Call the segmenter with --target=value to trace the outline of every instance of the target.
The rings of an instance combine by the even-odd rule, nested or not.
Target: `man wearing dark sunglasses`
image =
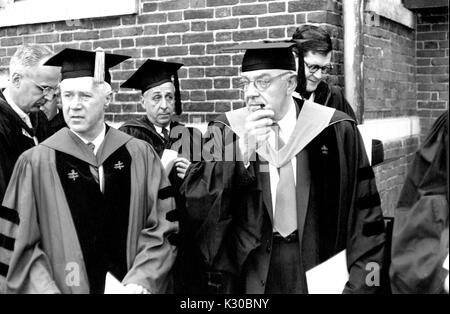
[[[33,45],[26,45],[18,48],[11,60],[9,70],[9,81],[4,91],[0,91],[0,202],[1,202],[15,163],[19,155],[47,137],[47,120],[44,113],[40,112],[40,107],[53,98],[54,89],[57,85],[59,80],[59,67],[44,66],[45,61],[53,55],[52,51],[43,46]]]

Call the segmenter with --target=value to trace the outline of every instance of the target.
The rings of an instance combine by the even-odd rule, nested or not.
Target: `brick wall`
[[[417,56],[416,62],[417,66],[417,72],[416,76],[417,84],[417,111],[421,120],[422,134],[426,135],[435,119],[446,109],[448,109],[449,93],[449,63],[448,8],[421,10],[417,12],[416,52]]]
[[[415,153],[421,142],[428,133],[432,124],[441,113],[448,108],[449,57],[448,46],[448,8],[440,8],[415,11],[417,22],[415,33],[386,20],[381,19],[380,27],[366,27],[365,44],[365,118],[374,116],[379,117],[402,115],[418,115],[420,119],[420,136],[415,136],[391,142],[385,143],[385,159],[389,161],[374,168],[381,199],[384,215],[392,216],[408,170]],[[386,46],[389,53],[395,52],[389,57],[393,60],[379,58],[370,59],[372,53],[379,56],[381,51],[386,51]],[[390,72],[393,78],[383,74],[386,69]],[[380,42],[378,49],[375,44],[370,47],[371,42]],[[382,95],[392,96],[384,101]],[[382,87],[387,89],[381,93],[378,89]],[[411,72],[405,76],[407,68]],[[404,68],[404,73],[397,70]],[[376,108],[372,114],[371,107]],[[389,71],[389,64],[393,69]],[[384,83],[377,83],[380,79]],[[388,112],[391,107],[393,112]]]
[[[417,22],[416,29],[411,29],[381,17],[371,18],[370,14],[366,14],[364,30],[364,119],[373,119],[404,116],[420,116],[421,135],[404,138],[384,143],[385,147],[385,163],[374,168],[378,187],[382,201],[384,215],[392,216],[408,170],[415,152],[434,121],[448,106],[448,8],[441,8],[415,11]]]
[[[417,136],[407,138],[403,138],[399,140],[384,143],[385,155],[386,162],[378,166],[374,167],[374,171],[378,190],[380,194],[383,213],[386,216],[394,217],[394,210],[396,206],[400,192],[403,186],[409,166],[410,166],[419,144],[419,137]]]
[[[36,43],[48,45],[57,52],[66,47],[82,49],[94,49],[100,46],[112,53],[131,55],[134,59],[126,61],[112,71],[113,89],[117,89],[148,57],[184,63],[180,76],[180,81],[184,110],[181,121],[204,122],[225,111],[243,106],[241,93],[235,86],[242,54],[221,53],[221,49],[230,46],[235,42],[254,40],[289,38],[298,25],[306,22],[323,24],[330,32],[336,49],[333,56],[335,63],[335,73],[342,73],[343,52],[341,18],[342,8],[340,0],[271,1],[265,0],[169,0],[155,1],[141,0],[141,9],[139,14],[107,18],[82,20],[77,23],[58,22],[5,28],[0,28],[0,70],[7,68],[10,57],[18,45],[25,43]],[[131,90],[121,89],[115,96],[107,116],[110,121],[120,122],[144,111],[139,104],[140,94]],[[334,75],[329,78],[333,84],[343,84],[343,76]]]
[[[364,118],[369,119],[415,115],[416,108],[415,63],[415,34],[414,30],[379,16],[372,21],[367,13],[364,28]]]
[[[416,115],[415,42],[415,30],[392,21],[380,16],[375,16],[365,13],[364,36],[364,119],[380,119]],[[417,136],[398,139],[384,143],[385,157],[386,162],[374,168],[378,188],[381,196],[383,213],[388,216],[393,216],[395,207],[409,166],[413,158],[413,154],[418,148],[419,140]]]

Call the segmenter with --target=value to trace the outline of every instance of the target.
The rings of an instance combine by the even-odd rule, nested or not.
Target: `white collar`
[[[156,130],[158,134],[163,134],[162,132],[163,128],[159,126],[158,126],[154,124],[155,130]],[[169,127],[171,125],[169,125],[165,127],[164,128],[164,129],[168,129],[166,130],[170,131]]]
[[[298,99],[303,99],[303,98],[298,92],[294,91],[292,94],[292,96]]]
[[[106,129],[105,124],[103,124],[103,128],[99,135],[92,141],[89,141],[85,139],[77,133],[71,130],[74,134],[80,138],[85,144],[88,144],[90,142],[94,144],[95,146],[94,151],[94,155],[96,155],[99,149],[105,138],[106,134]]]
[[[299,99],[303,99],[303,98],[299,93],[294,91],[292,95],[294,97]],[[315,102],[315,92],[312,92],[308,100],[312,102]]]
[[[13,100],[9,93],[9,91],[10,90],[6,89],[3,94],[5,98],[6,101],[10,106],[17,114],[27,125],[28,127],[32,129],[33,128],[29,117],[28,114],[25,113]]]

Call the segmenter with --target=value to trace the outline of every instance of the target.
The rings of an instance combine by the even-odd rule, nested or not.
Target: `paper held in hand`
[[[127,294],[129,293],[123,284],[118,280],[109,272],[107,272],[106,277],[104,294]]]
[[[449,256],[448,254],[443,264],[443,268],[445,268],[448,272],[449,268]]]
[[[346,255],[346,251],[344,250],[329,259],[306,272],[308,291],[309,294],[342,294],[346,283],[348,281],[349,275],[347,270]]]
[[[175,151],[170,149],[165,149],[161,158],[161,161],[166,171],[166,173],[170,173],[171,170],[174,164],[175,159],[178,157],[178,152]]]

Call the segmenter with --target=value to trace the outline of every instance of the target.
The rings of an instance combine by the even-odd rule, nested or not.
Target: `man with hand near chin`
[[[367,283],[368,263],[376,263],[380,271],[384,268],[385,234],[383,218],[373,172],[369,164],[354,120],[344,113],[307,100],[291,97],[297,85],[296,65],[291,48],[293,43],[256,43],[242,44],[229,49],[246,50],[242,63],[241,81],[246,107],[228,112],[209,124],[210,141],[205,144],[204,161],[192,165],[187,174],[182,189],[187,204],[186,211],[197,226],[192,248],[203,267],[205,281],[203,285],[207,291],[223,293],[308,293],[305,272],[345,249],[349,280],[342,288],[342,293],[380,293],[380,284]]]

